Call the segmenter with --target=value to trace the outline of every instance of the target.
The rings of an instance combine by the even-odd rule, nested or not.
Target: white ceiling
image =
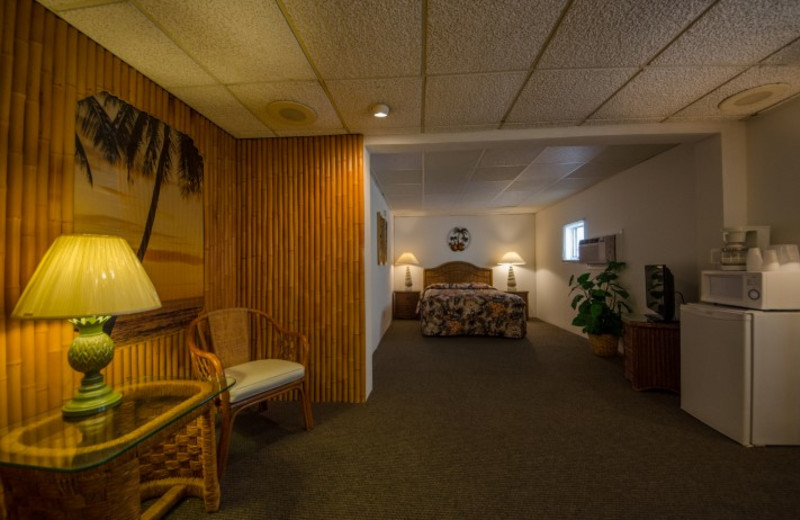
[[[509,130],[578,128],[639,123],[662,125],[667,135],[673,123],[718,122],[746,118],[800,93],[800,0],[111,0],[39,0],[42,4],[237,138],[354,133],[381,137],[382,146],[372,150],[373,175],[394,212],[534,211],[650,157],[683,140],[678,137],[612,143],[514,138]],[[734,94],[765,84],[783,84],[783,90],[764,100],[723,111],[717,105]],[[293,101],[309,107],[317,118],[305,126],[274,116],[266,107],[273,101]],[[466,142],[474,132],[500,132],[509,139],[434,146],[439,136],[463,133]],[[369,107],[378,102],[391,106],[389,118],[372,118]],[[392,136],[419,136],[418,145],[389,146]]]

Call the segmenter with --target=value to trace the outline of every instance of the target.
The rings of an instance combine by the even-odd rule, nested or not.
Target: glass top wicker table
[[[215,418],[215,398],[227,388],[228,384],[193,380],[163,380],[134,383],[116,388],[124,395],[118,407],[81,420],[64,420],[59,408],[0,430],[0,478],[4,492],[6,518],[69,519],[158,519],[186,495],[204,498],[206,510],[211,512],[219,509],[220,492],[216,466]],[[141,501],[158,497],[143,513]],[[0,503],[0,518],[4,517]]]

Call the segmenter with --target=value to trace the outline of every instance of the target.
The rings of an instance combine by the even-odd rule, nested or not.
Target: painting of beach
[[[147,313],[117,317],[110,332],[115,343],[126,344],[185,326],[203,306],[203,160],[190,138],[106,92],[79,101],[76,118],[76,154],[74,232],[79,233],[119,235],[126,239],[138,256],[156,288],[163,305],[161,309]]]

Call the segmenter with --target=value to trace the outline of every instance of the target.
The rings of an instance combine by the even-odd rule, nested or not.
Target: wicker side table
[[[181,498],[188,495],[202,497],[208,512],[219,510],[220,490],[217,476],[214,422],[215,406],[213,399],[221,391],[209,383],[197,381],[163,381],[120,387],[124,399],[118,407],[79,421],[64,421],[58,409],[5,429],[0,435],[0,479],[4,488],[5,511],[0,511],[0,518],[119,520],[160,518]],[[159,496],[157,500],[142,513],[140,501]]]
[[[679,322],[649,322],[642,318],[625,318],[624,323],[624,332],[623,337],[625,377],[631,382],[633,389],[638,391],[657,388],[680,393],[680,327]]]

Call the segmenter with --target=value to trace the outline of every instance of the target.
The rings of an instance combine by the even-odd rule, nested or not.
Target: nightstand
[[[528,297],[529,291],[513,291],[507,290],[506,293],[513,294],[522,297],[525,303],[525,313],[526,319],[529,318],[528,312],[529,306]]]
[[[420,295],[420,291],[394,291],[393,312],[393,319],[416,319],[419,317],[416,310]]]

